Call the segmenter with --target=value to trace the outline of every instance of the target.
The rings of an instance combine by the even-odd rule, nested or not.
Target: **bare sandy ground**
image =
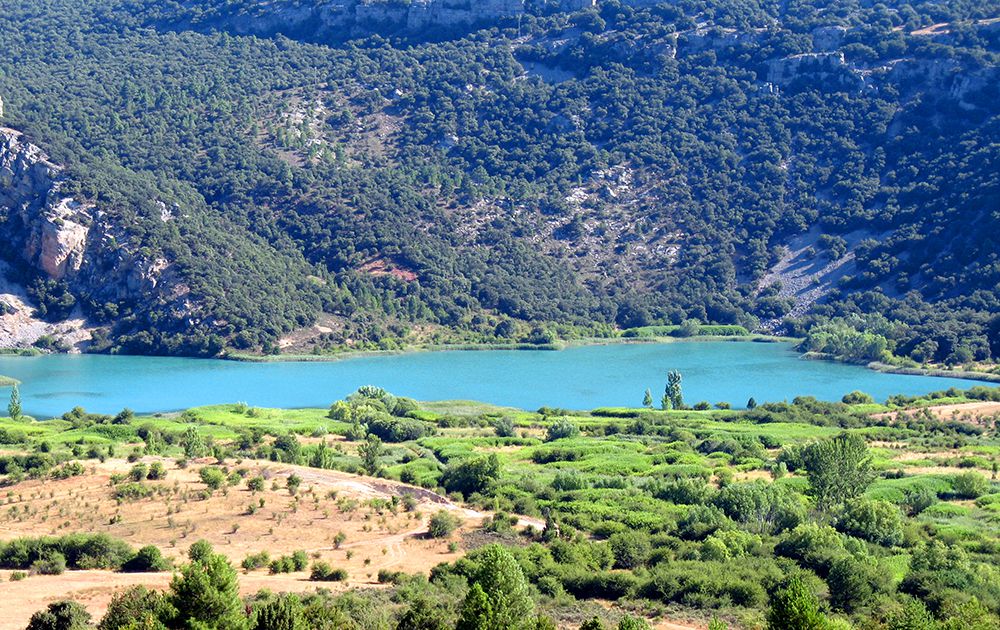
[[[247,555],[267,550],[272,558],[304,549],[312,560],[321,559],[348,570],[349,580],[341,584],[308,582],[308,573],[268,575],[266,568],[241,575],[241,589],[248,594],[266,588],[276,591],[304,592],[320,586],[333,590],[358,586],[376,586],[379,569],[425,573],[438,563],[455,560],[463,551],[449,552],[448,541],[425,537],[429,516],[441,508],[456,513],[466,529],[478,526],[486,514],[463,508],[429,491],[386,480],[267,462],[244,462],[241,467],[267,478],[265,491],[253,494],[242,483],[203,499],[199,495],[205,487],[196,474],[203,464],[194,464],[183,470],[162,459],[169,471],[166,480],[145,482],[158,490],[152,497],[118,505],[112,494],[110,475],[129,470],[132,465],[122,460],[91,465],[85,475],[63,480],[29,480],[6,489],[0,496],[0,541],[22,536],[59,535],[74,532],[106,532],[135,546],[156,545],[168,557],[182,562],[190,544],[200,539],[208,540],[237,567]],[[115,590],[136,584],[165,589],[172,574],[124,574],[105,571],[69,571],[59,576],[33,575],[22,581],[9,582],[9,570],[0,572],[0,630],[24,628],[33,612],[56,600],[70,598],[82,602],[96,619],[102,615]],[[387,498],[411,493],[419,502],[413,512],[386,507]],[[293,471],[303,480],[296,496],[291,496],[284,482]],[[341,531],[347,537],[338,547],[333,539]],[[522,524],[542,525],[535,519],[522,519]],[[258,506],[252,515],[247,512],[250,505]]]
[[[1000,414],[1000,403],[994,402],[973,402],[967,403],[940,405],[921,408],[879,413],[872,416],[876,418],[895,418],[901,413],[912,415],[919,413],[922,409],[926,409],[938,419],[946,421],[951,420],[965,420],[985,424],[991,424],[993,416]]]

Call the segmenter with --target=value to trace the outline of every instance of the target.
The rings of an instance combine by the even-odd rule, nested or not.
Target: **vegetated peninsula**
[[[806,350],[858,361],[990,369],[999,353],[997,176],[998,16],[994,3],[748,3],[710,0],[676,2],[319,2],[10,0],[1,15],[0,243],[0,346],[189,355],[302,353],[397,348],[422,344],[543,343],[692,321],[802,337]]]

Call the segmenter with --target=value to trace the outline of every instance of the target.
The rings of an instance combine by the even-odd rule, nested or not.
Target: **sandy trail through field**
[[[268,479],[267,488],[255,494],[247,490],[243,482],[204,500],[196,497],[205,487],[198,477],[199,468],[215,460],[197,460],[184,470],[165,458],[145,457],[143,463],[162,462],[169,472],[164,481],[145,482],[159,492],[151,497],[118,505],[112,495],[111,474],[127,472],[133,464],[121,459],[86,463],[87,474],[65,479],[28,480],[8,488],[0,518],[0,541],[20,536],[59,535],[74,531],[103,532],[125,540],[135,547],[154,544],[167,556],[183,563],[187,547],[197,539],[207,539],[237,567],[246,556],[266,549],[272,558],[301,549],[349,572],[347,583],[309,583],[307,572],[271,575],[265,569],[240,573],[241,592],[248,595],[264,588],[274,591],[304,592],[320,587],[336,590],[353,587],[381,587],[376,579],[379,569],[425,574],[435,565],[462,557],[462,550],[449,550],[449,540],[427,538],[429,516],[441,508],[458,515],[465,530],[476,528],[491,513],[465,508],[430,490],[387,479],[364,477],[343,472],[261,461],[243,461],[241,466]],[[116,590],[139,584],[162,589],[169,584],[171,573],[139,574],[71,570],[59,576],[33,575],[22,581],[9,582],[10,571],[0,571],[0,630],[24,629],[32,613],[59,599],[77,599],[99,620]],[[368,501],[411,495],[418,502],[414,512],[371,508]],[[291,496],[284,482],[293,472],[303,480],[297,495]],[[537,518],[518,517],[519,526],[544,527],[544,523]],[[252,515],[246,512],[259,498],[267,504]],[[347,538],[338,548],[333,544],[334,534],[344,532]],[[341,506],[341,499],[355,505]]]
[[[988,426],[992,424],[992,417],[1000,413],[1000,402],[978,402],[951,404],[900,410],[873,414],[872,418],[885,418],[894,419],[900,414],[915,416],[924,408],[936,418],[943,421],[947,421],[961,418],[966,415],[974,423]]]
[[[344,488],[356,493],[373,498],[388,498],[392,496],[400,496],[411,495],[419,501],[440,505],[442,509],[456,512],[465,519],[483,519],[492,515],[487,512],[482,512],[458,505],[447,498],[428,489],[391,480],[363,477],[340,471],[291,466],[286,469],[278,471],[278,474],[289,474],[293,471],[306,482],[319,484],[325,487],[331,486]],[[544,529],[545,524],[543,520],[537,518],[517,515],[517,526],[522,527],[532,526],[539,530]],[[412,531],[412,536],[426,531],[426,527]]]

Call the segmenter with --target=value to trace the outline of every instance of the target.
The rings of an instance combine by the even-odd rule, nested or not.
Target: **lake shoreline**
[[[555,352],[577,347],[616,345],[658,344],[688,342],[717,342],[794,343],[802,340],[798,338],[764,335],[703,335],[688,337],[659,336],[655,337],[615,337],[611,338],[593,337],[559,341],[542,344],[519,343],[511,344],[488,343],[446,344],[429,344],[389,350],[347,350],[333,354],[316,355],[312,354],[292,354],[264,355],[237,353],[227,353],[216,357],[221,360],[254,363],[309,362],[333,362],[350,359],[383,356],[393,356],[433,352],[470,351],[494,351],[498,350]]]
[[[964,379],[995,384],[1000,384],[1000,375],[983,372],[968,371],[964,370],[955,371],[914,367],[897,366],[876,361],[866,365],[867,368],[884,373],[921,376],[929,376]]]
[[[801,354],[801,358],[808,360],[823,361],[862,366],[873,371],[886,374],[948,378],[996,384],[1000,384],[1000,375],[983,372],[967,371],[963,370],[955,371],[914,367],[897,366],[878,361],[864,362],[853,362],[844,360],[828,353],[816,352],[806,352]]]
[[[21,380],[25,415],[54,418],[79,405],[91,413],[114,414],[127,407],[145,413],[170,411],[222,402],[244,401],[255,407],[287,408],[322,407],[371,383],[401,396],[422,400],[471,400],[532,410],[546,404],[568,409],[626,406],[640,402],[645,390],[660,391],[666,373],[675,369],[684,375],[684,397],[692,404],[725,402],[736,408],[745,400],[778,401],[800,394],[837,402],[848,392],[861,389],[879,400],[895,394],[917,395],[954,388],[965,389],[965,380],[880,374],[863,366],[831,361],[802,361],[790,343],[764,343],[775,339],[742,336],[719,339],[706,336],[692,339],[627,338],[578,340],[560,345],[566,352],[516,352],[479,349],[471,352],[446,352],[475,346],[450,346],[445,349],[387,353],[364,358],[344,353],[328,361],[297,362],[284,355],[281,361],[257,362],[115,355],[52,355],[30,359],[10,356],[0,359],[0,373]]]

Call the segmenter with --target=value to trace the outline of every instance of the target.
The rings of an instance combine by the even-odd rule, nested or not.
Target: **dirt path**
[[[483,519],[492,515],[487,512],[482,512],[458,505],[446,497],[425,488],[390,480],[363,477],[340,471],[319,469],[297,466],[290,466],[278,472],[281,474],[289,474],[293,471],[306,482],[344,487],[361,494],[368,495],[374,498],[389,498],[393,496],[412,496],[419,501],[440,505],[442,509],[456,512],[466,519]],[[522,527],[532,526],[540,530],[545,528],[544,520],[536,518],[518,515],[517,526]]]
[[[22,536],[61,535],[77,531],[104,532],[128,542],[135,548],[152,544],[173,560],[183,562],[189,545],[204,538],[237,567],[247,555],[267,550],[272,558],[299,550],[347,570],[350,578],[344,583],[322,583],[323,588],[378,587],[379,569],[426,574],[434,565],[459,559],[463,551],[449,549],[449,540],[426,537],[430,515],[443,508],[460,517],[462,530],[476,529],[490,513],[465,508],[430,490],[393,481],[333,471],[259,461],[243,461],[240,466],[249,470],[246,476],[263,475],[267,480],[266,489],[252,494],[243,482],[202,498],[205,487],[197,473],[209,460],[194,462],[183,470],[170,460],[148,457],[143,462],[161,461],[169,471],[165,480],[143,482],[156,491],[151,497],[118,505],[110,485],[111,474],[126,472],[134,465],[119,458],[102,463],[87,462],[87,473],[65,479],[28,480],[10,487],[0,515],[0,541]],[[99,620],[114,592],[139,583],[153,588],[166,588],[171,573],[137,574],[72,570],[58,576],[31,576],[21,581],[9,582],[9,571],[0,571],[0,630],[24,629],[32,613],[59,599],[77,599]],[[240,573],[241,592],[248,594],[262,590],[303,592],[316,588],[305,573],[269,575],[267,569]],[[413,511],[388,508],[372,500],[406,495],[412,495],[418,503]],[[303,482],[294,497],[286,488],[285,479],[294,472]],[[540,519],[519,517],[519,525],[545,526]],[[342,532],[347,537],[340,546],[334,544],[335,535]]]
[[[1000,413],[1000,403],[985,401],[983,402],[976,402],[940,405],[900,410],[873,414],[872,418],[884,418],[895,419],[900,413],[914,416],[925,410],[932,414],[937,419],[942,421],[959,420],[991,427],[993,418]]]

